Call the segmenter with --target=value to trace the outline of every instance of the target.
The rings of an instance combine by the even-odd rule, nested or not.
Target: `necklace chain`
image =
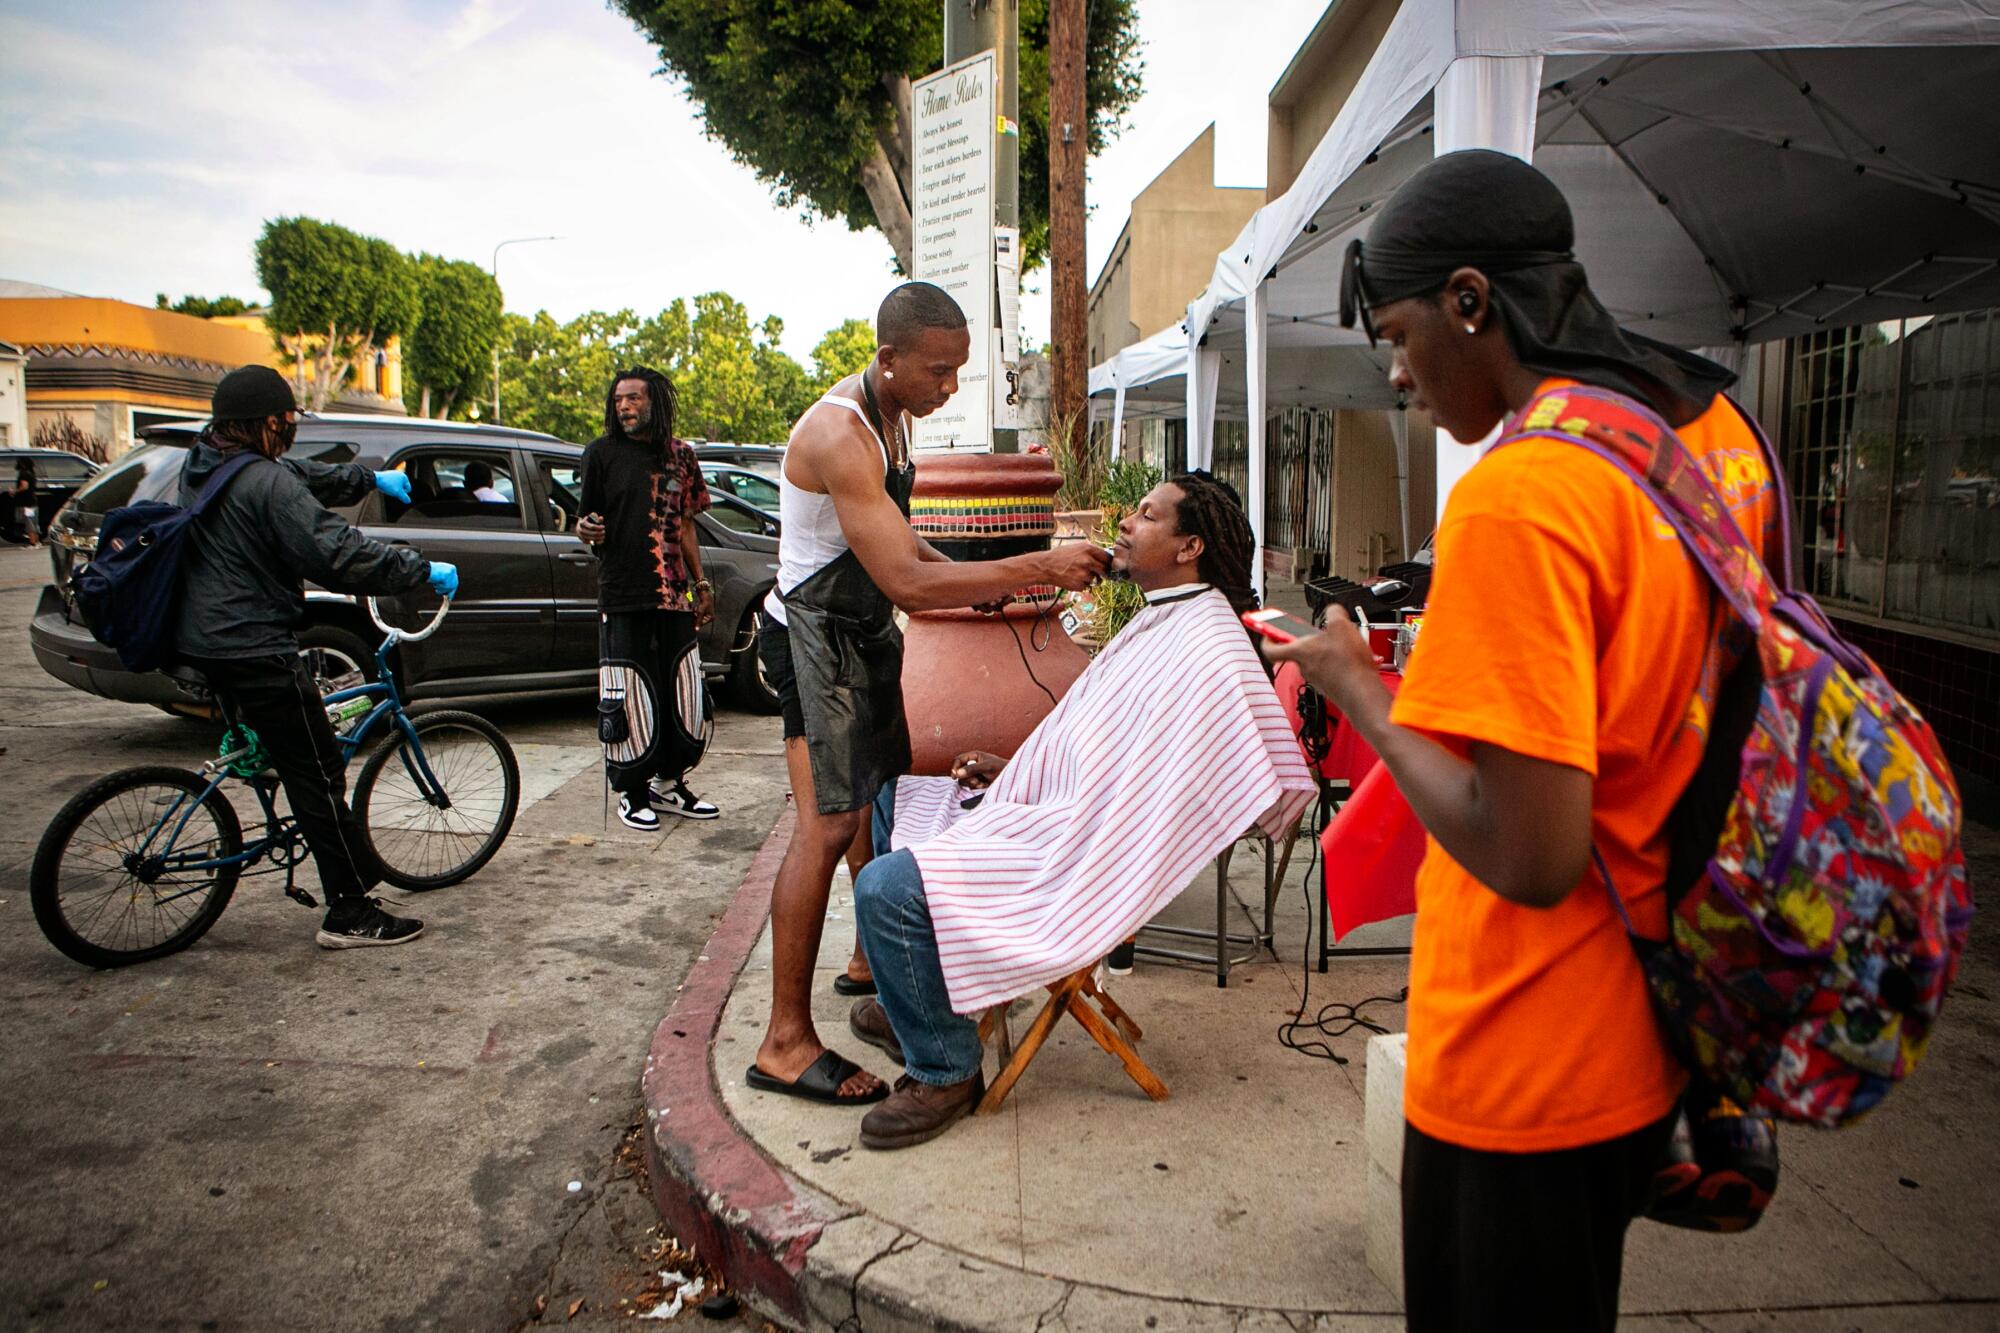
[[[879,436],[887,447],[889,432],[866,368],[860,378],[865,398]],[[902,415],[899,411],[894,434],[896,449],[892,460],[895,468],[899,471],[908,465],[909,455],[908,443],[902,421]]]

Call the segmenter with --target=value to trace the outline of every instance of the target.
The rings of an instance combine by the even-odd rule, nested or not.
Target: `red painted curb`
[[[853,1211],[791,1176],[766,1157],[729,1116],[711,1074],[710,1049],[731,991],[768,918],[771,890],[795,820],[789,803],[751,864],[730,906],[689,974],[670,1012],[655,1031],[641,1085],[651,1131],[647,1137],[650,1175],[655,1204],[674,1235],[725,1276],[735,1290],[756,1292],[776,1308],[803,1322],[806,1308],[797,1284],[807,1254],[825,1226]]]

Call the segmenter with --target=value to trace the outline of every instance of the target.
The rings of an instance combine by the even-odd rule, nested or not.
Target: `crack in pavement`
[[[1066,1318],[1067,1306],[1076,1289],[1075,1282],[1066,1282],[1056,1302],[1038,1316],[1035,1327],[1036,1333],[1041,1333],[1052,1318],[1058,1326],[1068,1329]]]
[[[619,1167],[614,1155],[613,1161],[603,1169],[601,1177],[594,1180],[595,1189],[589,1203],[579,1209],[563,1228],[558,1238],[556,1250],[543,1281],[531,1302],[532,1307],[536,1301],[545,1302],[553,1298],[558,1274],[565,1258],[568,1244],[579,1226],[595,1211],[604,1207],[607,1189]]]
[[[850,1284],[850,1315],[839,1327],[838,1333],[861,1333],[863,1326],[859,1316],[859,1288],[866,1274],[876,1263],[898,1254],[907,1252],[922,1243],[922,1238],[900,1230],[884,1249],[871,1257],[859,1266]]]

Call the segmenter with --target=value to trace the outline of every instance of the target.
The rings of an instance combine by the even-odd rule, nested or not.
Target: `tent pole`
[[[1439,155],[1466,149],[1489,148],[1532,162],[1543,57],[1533,56],[1466,56],[1453,61],[1439,81],[1434,92],[1435,119],[1434,152]],[[1484,441],[1459,442],[1443,429],[1436,433],[1436,514],[1441,521],[1451,487],[1482,455],[1498,434],[1498,426]]]
[[[1265,325],[1269,297],[1264,282],[1258,282],[1248,293],[1245,313],[1247,417],[1247,480],[1245,502],[1254,540],[1251,573],[1253,587],[1261,600],[1265,591],[1264,555],[1266,535],[1265,490],[1267,415],[1267,331]]]

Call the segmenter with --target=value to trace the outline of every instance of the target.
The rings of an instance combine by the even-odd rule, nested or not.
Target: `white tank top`
[[[849,550],[830,495],[802,490],[789,480],[788,465],[780,467],[779,490],[781,532],[776,586],[764,603],[766,614],[781,625],[787,623],[780,594],[790,591]],[[831,392],[812,405],[793,427],[792,437],[819,406],[832,405],[851,411],[860,419],[881,450],[885,475],[890,465],[886,448],[859,402]]]

